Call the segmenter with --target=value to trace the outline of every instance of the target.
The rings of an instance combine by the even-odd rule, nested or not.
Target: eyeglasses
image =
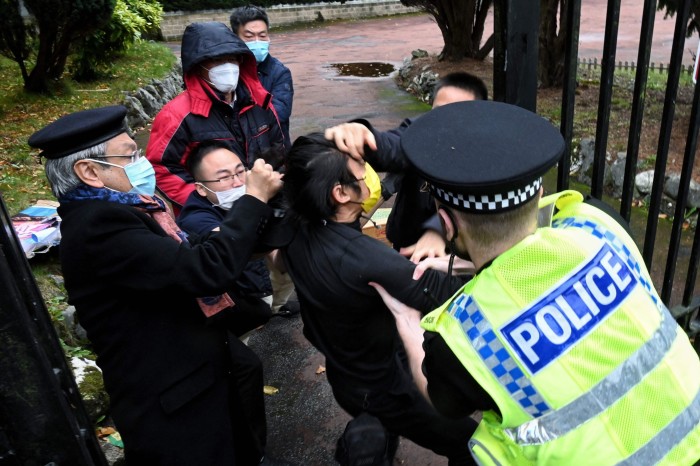
[[[238,178],[241,183],[245,183],[246,175],[247,171],[243,168],[233,173],[235,174],[225,176],[217,179],[211,180],[199,180],[196,182],[203,183],[220,183],[220,185],[227,184],[234,184],[234,178]]]
[[[133,163],[139,160],[142,156],[142,150],[138,149],[131,153],[127,155],[121,154],[105,154],[98,156],[92,157],[97,159],[118,158],[128,158],[130,159],[129,163]]]

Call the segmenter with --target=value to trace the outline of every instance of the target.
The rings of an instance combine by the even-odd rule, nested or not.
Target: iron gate
[[[700,333],[700,320],[698,313],[700,298],[695,292],[700,245],[700,227],[692,233],[684,232],[683,228],[697,144],[697,136],[699,125],[700,86],[695,86],[678,193],[668,244],[657,244],[657,237],[668,154],[680,76],[684,70],[682,59],[691,0],[681,0],[675,19],[674,36],[659,132],[652,190],[649,198],[645,229],[638,236],[643,236],[643,257],[663,301],[691,337]],[[496,0],[494,4],[495,38],[494,65],[494,99],[516,104],[534,111],[537,91],[537,57],[539,1]],[[635,77],[620,209],[620,214],[629,221],[632,213],[634,186],[638,158],[656,8],[656,0],[644,0]],[[621,0],[608,0],[601,71],[593,167],[590,195],[602,199],[616,51]],[[567,189],[571,182],[570,177],[575,99],[577,82],[579,30],[582,0],[567,0],[566,5],[566,24],[560,26],[566,34],[566,53],[560,129],[566,142],[566,155],[557,168],[557,190]],[[669,248],[663,269],[652,264],[656,248]],[[672,294],[681,252],[685,268],[685,283],[675,283],[678,292]],[[693,235],[685,239],[690,245],[685,250],[680,246],[683,235]],[[700,353],[700,338],[695,338],[695,347]]]

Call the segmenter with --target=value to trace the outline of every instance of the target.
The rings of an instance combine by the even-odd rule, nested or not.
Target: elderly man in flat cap
[[[240,405],[232,370],[225,322],[234,304],[225,291],[243,270],[272,212],[266,202],[282,187],[281,176],[260,159],[247,174],[246,192],[223,220],[220,233],[192,246],[167,212],[163,201],[154,196],[155,181],[153,168],[127,133],[123,121],[127,110],[122,105],[83,111],[64,116],[32,135],[28,142],[46,158],[45,172],[60,206],[62,237],[60,257],[69,298],[94,347],[111,401],[111,413],[124,441],[127,464],[170,465],[212,465],[257,464],[261,459],[246,463],[237,461],[247,441],[237,437]]]
[[[420,314],[391,297],[375,284],[395,316],[406,347],[416,369],[413,375],[438,410],[456,417],[479,409],[484,418],[469,441],[472,454],[480,464],[674,464],[692,464],[700,458],[700,362],[690,343],[656,293],[637,246],[624,228],[608,214],[586,202],[578,192],[567,191],[542,198],[542,176],[561,158],[565,144],[557,129],[540,117],[521,108],[497,102],[470,102],[446,105],[418,119],[402,137],[402,146],[411,162],[431,186],[452,252],[472,260],[478,273],[447,302],[420,320]]]

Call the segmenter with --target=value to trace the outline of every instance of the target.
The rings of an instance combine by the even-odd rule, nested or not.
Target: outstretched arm
[[[397,329],[401,338],[409,360],[410,369],[417,387],[426,399],[429,400],[427,389],[427,380],[422,370],[422,363],[425,355],[423,348],[423,330],[420,326],[421,314],[418,310],[407,306],[399,301],[388,293],[382,286],[374,282],[368,283],[375,288],[381,297],[387,307],[395,317]]]

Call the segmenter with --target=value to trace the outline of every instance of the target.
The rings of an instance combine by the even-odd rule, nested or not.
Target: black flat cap
[[[480,213],[499,212],[513,209],[533,198],[537,194],[542,182],[541,177],[558,162],[564,151],[564,141],[558,129],[542,117],[516,106],[494,101],[470,101],[445,105],[432,110],[416,120],[401,137],[401,145],[410,162],[428,183],[433,196],[442,202],[463,211]]]
[[[40,155],[50,159],[60,158],[97,145],[127,131],[124,119],[128,110],[123,106],[119,105],[81,111],[63,116],[36,132],[29,138],[28,143],[31,147],[43,150]]]

